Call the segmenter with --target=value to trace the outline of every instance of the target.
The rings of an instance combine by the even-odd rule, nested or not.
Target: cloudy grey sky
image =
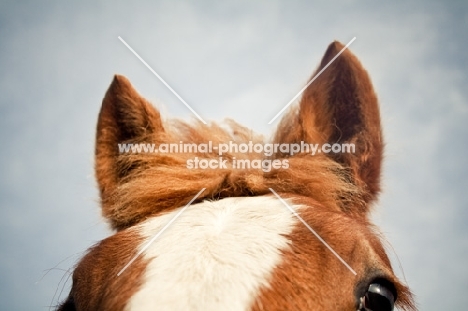
[[[71,3],[26,1],[4,1],[0,2],[0,283],[0,310],[45,310],[65,297],[70,284],[67,272],[89,246],[110,234],[100,214],[93,172],[94,131],[101,100],[115,72],[127,76],[138,90],[169,116],[191,119],[192,115],[128,50],[116,37],[121,36],[206,120],[219,120],[230,117],[260,132],[268,133],[272,128],[266,124],[299,90],[317,65],[328,44],[335,39],[347,44],[356,35],[356,40],[350,47],[369,71],[380,99],[387,147],[384,175],[384,192],[374,216],[397,254],[403,270],[394,256],[397,273],[403,275],[414,292],[421,310],[464,310],[468,304],[468,225],[468,88],[468,8],[465,1],[390,1],[380,3],[365,1],[148,1],[140,2],[106,1]]]

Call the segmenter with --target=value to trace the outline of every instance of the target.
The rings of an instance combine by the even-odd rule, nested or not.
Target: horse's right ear
[[[126,175],[133,164],[126,163],[119,160],[120,153],[119,148],[119,143],[132,143],[139,142],[155,133],[164,131],[161,120],[160,113],[146,100],[137,93],[125,77],[116,75],[113,80],[104,98],[98,119],[95,152],[95,169],[102,202],[103,213],[106,217],[106,212],[112,202],[112,193],[119,183]]]
[[[369,75],[356,57],[339,42],[333,42],[328,48],[317,71],[314,75],[315,79],[304,92],[300,104],[298,113],[292,118],[286,117],[280,124],[276,139],[280,143],[287,143],[304,141],[309,143],[328,144],[351,145],[355,147],[352,153],[328,153],[329,157],[341,165],[350,172],[353,182],[363,190],[363,198],[366,203],[375,200],[380,190],[380,176],[383,146],[378,102]],[[363,212],[367,212],[367,208],[364,208]],[[341,49],[343,53],[339,55]]]

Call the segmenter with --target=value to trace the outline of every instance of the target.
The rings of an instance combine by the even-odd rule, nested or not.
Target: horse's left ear
[[[283,142],[302,141],[322,144],[355,144],[355,153],[327,153],[330,157],[350,171],[353,180],[363,191],[364,195],[363,199],[368,203],[376,198],[380,190],[380,176],[383,148],[378,101],[368,74],[359,61],[347,48],[343,53],[336,58],[310,85],[304,92],[300,105],[299,112],[294,121],[295,125],[289,127],[288,131],[280,130],[276,140]],[[331,43],[324,55],[320,65],[313,77],[317,75],[344,47],[340,42]],[[285,118],[280,127],[285,127],[284,120],[291,123],[291,119]]]
[[[102,201],[103,215],[107,217],[111,214],[113,191],[138,163],[132,162],[131,158],[123,162],[119,153],[119,144],[124,143],[136,143],[148,138],[157,133],[164,132],[160,114],[155,108],[135,91],[130,83],[125,77],[116,75],[113,80],[104,98],[98,119],[95,152],[95,170]]]

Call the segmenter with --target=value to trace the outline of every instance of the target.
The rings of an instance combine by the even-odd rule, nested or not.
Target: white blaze
[[[145,260],[150,260],[144,275],[143,285],[127,304],[126,310],[169,310],[174,311],[201,310],[205,311],[216,310],[230,311],[239,310],[248,310],[255,299],[261,286],[267,286],[273,269],[281,262],[281,251],[288,248],[289,240],[284,236],[291,233],[297,221],[288,209],[275,197],[243,197],[241,198],[229,198],[211,202],[207,201],[190,206],[184,212],[162,235],[158,237],[142,255]],[[167,224],[180,209],[177,209],[167,214],[152,218],[139,225],[140,233],[146,238],[140,249]]]

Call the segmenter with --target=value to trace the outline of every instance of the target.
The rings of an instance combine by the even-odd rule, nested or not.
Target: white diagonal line
[[[206,188],[203,188],[195,195],[187,205],[183,208],[165,225],[148,243],[130,260],[120,271],[116,276],[120,276],[136,259],[139,256],[161,235],[185,210],[186,208],[190,206],[193,202]]]
[[[196,116],[199,120],[205,124],[207,124],[190,106],[186,103],[184,99],[179,96],[165,81],[165,80],[154,71],[139,55],[139,54],[134,51],[119,35],[118,38],[135,56],[153,73],[170,91]]]
[[[296,217],[314,234],[317,238],[320,241],[341,261],[354,275],[358,275],[357,274],[340,256],[334,251],[332,247],[327,244],[315,231],[302,219],[296,211],[292,208],[271,188],[268,188]]]
[[[312,82],[320,76],[322,72],[346,50],[356,38],[357,37],[353,37],[353,38],[333,59],[328,62],[326,66],[319,71],[307,84],[307,85],[302,88],[286,105],[282,110],[278,112],[276,116],[271,120],[270,120],[268,124],[270,124],[282,114],[307,88]]]

